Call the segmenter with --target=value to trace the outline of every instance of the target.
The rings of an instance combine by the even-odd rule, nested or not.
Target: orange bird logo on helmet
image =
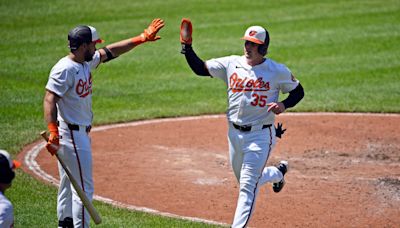
[[[249,32],[249,36],[253,36],[257,34],[257,33],[258,32],[253,30]]]

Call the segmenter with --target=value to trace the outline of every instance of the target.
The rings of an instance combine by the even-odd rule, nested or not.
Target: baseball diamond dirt
[[[277,143],[268,165],[274,164],[286,158],[292,167],[286,176],[286,187],[279,193],[274,193],[270,185],[261,189],[256,207],[256,212],[250,223],[250,227],[265,227],[267,223],[279,227],[400,227],[400,114],[388,114],[289,113],[277,116],[277,121],[282,122],[287,131]],[[108,126],[95,127],[91,133],[93,146],[95,194],[104,198],[141,208],[147,208],[180,216],[198,218],[228,224],[232,221],[237,199],[238,185],[229,165],[226,133],[227,125],[225,115],[153,120]],[[39,179],[56,183],[58,178],[56,160],[44,150],[41,140],[25,147],[19,155],[19,160],[24,160],[23,169]]]

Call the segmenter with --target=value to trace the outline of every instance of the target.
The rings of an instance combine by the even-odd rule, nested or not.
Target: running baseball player
[[[14,169],[20,167],[21,163],[17,161],[12,160],[8,152],[4,150],[0,150],[0,227],[5,228],[10,228],[14,227],[14,211],[12,203],[8,200],[4,194],[7,189],[11,187],[12,181],[15,177]]]
[[[138,36],[110,44],[96,51],[96,44],[102,42],[95,28],[91,26],[77,26],[69,32],[68,37],[70,53],[58,61],[51,70],[47,84],[44,100],[44,116],[50,135],[46,148],[53,156],[56,152],[63,160],[90,200],[93,198],[92,160],[91,141],[89,135],[93,118],[92,105],[92,98],[93,80],[91,71],[98,67],[100,63],[104,63],[113,59],[143,43],[160,39],[157,34],[164,25],[164,21],[160,19],[154,19],[145,31]],[[71,184],[63,168],[59,165],[60,184],[57,201],[57,214],[59,222],[59,227],[89,227],[90,220],[89,215]]]
[[[300,83],[286,66],[265,57],[267,53],[270,39],[268,31],[260,26],[251,26],[246,30],[243,38],[244,42],[244,56],[238,56],[234,55],[220,58],[211,59],[205,62],[196,55],[192,47],[192,22],[188,19],[183,19],[181,25],[180,41],[182,45],[181,53],[185,55],[187,61],[193,72],[200,76],[210,76],[223,80],[227,86],[228,106],[227,114],[228,124],[228,135],[230,162],[234,173],[240,185],[238,200],[232,227],[246,227],[254,211],[256,199],[260,186],[268,182],[273,183],[273,192],[280,192],[285,184],[284,176],[289,168],[288,161],[282,161],[276,166],[265,167],[268,159],[276,142],[276,137],[274,125],[275,115],[279,115],[287,109],[295,106],[304,97],[304,92]],[[279,91],[290,94],[285,100],[278,102]]]

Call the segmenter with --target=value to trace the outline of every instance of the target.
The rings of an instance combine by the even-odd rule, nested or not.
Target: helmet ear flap
[[[10,169],[8,170],[1,170],[2,174],[2,176],[0,176],[0,183],[8,184],[12,182],[12,181],[15,177],[15,172]]]
[[[264,44],[260,45],[259,44],[258,50],[259,54],[263,56],[265,56],[267,53],[267,48],[268,46]]]
[[[12,171],[9,177],[9,181],[11,184],[11,182],[15,177],[15,173],[16,172]]]
[[[258,50],[259,54],[263,55],[264,57],[267,53],[267,50],[269,45],[269,41],[270,41],[269,35],[266,29],[266,36],[264,42],[264,44],[260,45],[259,44]]]

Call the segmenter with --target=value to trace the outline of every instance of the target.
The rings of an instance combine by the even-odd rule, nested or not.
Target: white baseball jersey
[[[267,112],[268,108],[267,104],[271,102],[278,102],[279,92],[288,93],[297,87],[299,83],[292,75],[290,71],[285,65],[277,63],[271,59],[267,59],[261,64],[254,66],[248,65],[245,56],[229,56],[206,61],[207,68],[211,76],[223,79],[227,86],[228,102],[227,118],[229,122],[228,131],[228,137],[230,161],[231,165],[240,187],[238,200],[234,218],[231,227],[246,227],[254,211],[256,198],[260,187],[266,183],[275,183],[282,180],[283,174],[274,166],[265,167],[266,164],[276,142],[274,125],[275,115],[272,111]],[[251,131],[245,131],[236,128],[233,124],[244,126],[251,126]]]
[[[229,108],[227,112],[228,120],[236,124],[241,125],[274,124],[275,115],[271,112],[267,112],[267,103],[278,101],[279,91],[286,93],[296,88],[299,83],[292,75],[290,71],[285,65],[277,63],[271,59],[267,59],[261,64],[254,66],[248,65],[244,56],[231,56],[213,59],[206,61],[207,68],[211,76],[223,79],[227,86]]]
[[[10,201],[4,196],[2,192],[0,192],[0,227],[8,228],[13,227],[14,227],[14,220],[13,207]]]
[[[100,54],[97,50],[93,56],[93,60],[89,62],[79,63],[73,61],[67,56],[59,60],[56,65],[52,68],[46,88],[61,97],[62,97],[57,104],[58,114],[57,119],[71,124],[81,125],[86,126],[91,125],[93,117],[92,108],[92,79],[91,70],[97,67],[100,62]]]
[[[82,189],[90,200],[92,200],[94,191],[92,172],[92,154],[90,137],[85,127],[91,125],[93,117],[92,108],[92,79],[91,70],[97,67],[100,63],[101,58],[100,54],[97,50],[93,57],[92,61],[81,63],[74,62],[67,56],[59,60],[53,68],[50,73],[46,88],[61,97],[57,103],[57,119],[59,122],[60,148],[57,155],[63,160]],[[63,168],[59,165],[60,183],[57,201],[57,212],[58,220],[62,221],[67,217],[71,217],[74,223],[74,227],[89,227],[90,221],[89,213],[84,207],[75,190],[72,186]],[[67,124],[80,125],[78,130],[70,130]]]

